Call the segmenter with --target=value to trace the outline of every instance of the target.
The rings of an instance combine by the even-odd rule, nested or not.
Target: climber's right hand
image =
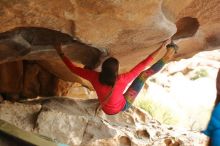
[[[174,49],[174,50],[176,54],[179,47],[172,41],[167,45],[166,46],[167,49],[171,48]]]
[[[170,38],[166,40],[165,40],[162,45],[164,47],[168,44],[172,43],[171,42],[171,38]]]
[[[59,55],[62,56],[64,55],[63,50],[62,52],[61,44],[55,44],[54,47]]]

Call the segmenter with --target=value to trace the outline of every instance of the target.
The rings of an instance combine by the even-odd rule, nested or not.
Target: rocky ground
[[[200,133],[195,131],[189,131],[165,125],[162,124],[155,120],[147,113],[140,109],[134,107],[125,112],[120,113],[112,116],[104,114],[100,109],[95,116],[95,111],[98,105],[98,101],[94,99],[86,100],[74,100],[69,98],[59,97],[50,97],[52,98],[44,101],[39,100],[22,103],[14,103],[7,101],[3,101],[0,105],[0,118],[13,124],[22,129],[43,135],[51,138],[57,141],[74,146],[99,146],[103,145],[108,146],[205,146],[207,137]]]

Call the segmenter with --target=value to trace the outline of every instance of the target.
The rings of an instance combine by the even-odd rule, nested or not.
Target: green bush
[[[201,69],[195,72],[195,76],[189,79],[194,80],[195,80],[202,77],[207,77],[208,76],[208,72],[204,69]]]
[[[157,120],[161,122],[162,123],[169,125],[176,125],[178,122],[178,118],[174,116],[171,110],[167,107],[165,107],[160,104],[153,101],[149,99],[148,100],[140,99],[135,102],[135,104],[136,106],[141,108],[146,111],[153,117]]]

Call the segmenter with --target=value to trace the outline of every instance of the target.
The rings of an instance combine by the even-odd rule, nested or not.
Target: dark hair
[[[102,71],[100,72],[99,81],[103,84],[110,85],[108,86],[113,86],[115,83],[118,73],[119,66],[119,62],[116,58],[112,57],[111,57],[107,59],[103,62],[102,67]]]

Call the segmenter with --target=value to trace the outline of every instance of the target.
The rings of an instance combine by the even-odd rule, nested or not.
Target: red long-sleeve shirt
[[[65,56],[62,57],[62,59],[69,69],[74,73],[91,82],[97,94],[98,98],[99,101],[102,106],[102,110],[107,114],[115,114],[119,112],[124,108],[126,101],[123,95],[125,89],[128,84],[129,83],[137,77],[145,68],[148,65],[153,61],[153,57],[150,55],[145,59],[138,64],[132,69],[129,72],[118,75],[118,76],[115,83],[114,88],[110,97],[108,97],[108,102],[106,102],[104,98],[111,92],[112,87],[107,85],[101,84],[99,80],[99,72],[94,71],[78,67],[73,63]],[[105,104],[102,103],[105,102]]]

